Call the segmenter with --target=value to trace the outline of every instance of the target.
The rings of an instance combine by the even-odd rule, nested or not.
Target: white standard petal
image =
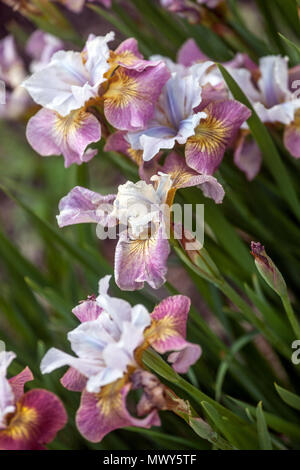
[[[23,85],[31,95],[35,102],[42,106],[55,111],[64,116],[68,115],[72,110],[77,109],[83,106],[82,95],[78,92],[76,93],[77,88],[83,87],[88,84],[89,78],[87,71],[84,66],[80,52],[66,51],[60,51],[54,54],[49,64],[41,70],[35,73],[24,82]],[[91,98],[94,94],[91,86],[85,93],[85,99]]]
[[[286,125],[290,124],[294,119],[295,111],[300,108],[300,99],[295,99],[287,102],[276,105],[268,109],[261,103],[255,103],[253,106],[259,117],[263,122],[279,122]]]
[[[283,102],[291,99],[291,94],[288,87],[288,58],[279,56],[265,56],[260,59],[259,66],[261,73],[261,77],[258,81],[258,85],[263,95],[263,101],[266,107],[270,108]]]
[[[11,387],[7,378],[6,379],[7,369],[11,362],[15,359],[16,355],[11,352],[2,351],[0,354],[0,430],[6,428],[6,422],[5,418],[9,413],[13,413],[15,410],[14,401],[15,403],[14,395]]]
[[[103,76],[109,69],[109,65],[107,61],[109,59],[110,51],[107,44],[108,42],[113,41],[115,36],[114,32],[110,32],[105,36],[92,37],[87,41],[85,50],[86,48],[87,59],[85,65],[89,75],[89,81],[91,85],[97,87],[105,80]]]

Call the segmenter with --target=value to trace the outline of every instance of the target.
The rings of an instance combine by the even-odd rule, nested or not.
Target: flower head
[[[35,102],[43,107],[28,123],[27,132],[27,139],[34,149],[43,156],[58,154],[64,154],[66,168],[73,163],[79,164],[92,158],[98,152],[94,151],[86,153],[87,146],[91,143],[100,141],[101,135],[101,121],[108,120],[111,125],[121,130],[136,130],[144,127],[153,115],[156,102],[165,83],[169,77],[169,72],[162,61],[150,61],[144,60],[138,50],[136,39],[131,38],[121,43],[115,51],[111,51],[107,44],[114,39],[114,33],[110,32],[105,37],[90,35],[82,52],[68,51],[59,51],[54,54],[48,64],[37,70],[23,84]]]
[[[189,298],[182,296],[170,297],[157,306],[151,315],[143,305],[130,306],[126,301],[108,296],[108,291],[110,276],[106,276],[99,283],[99,297],[90,298],[75,308],[73,312],[82,323],[67,336],[77,357],[72,356],[54,348],[50,349],[42,361],[41,370],[45,374],[65,365],[71,366],[61,380],[62,384],[70,390],[82,392],[81,404],[77,414],[76,421],[79,431],[89,440],[97,442],[112,430],[125,426],[151,427],[160,423],[157,411],[166,407],[163,387],[154,376],[143,371],[142,354],[150,345],[159,352],[174,351],[169,355],[169,360],[177,372],[186,372],[191,364],[199,358],[201,351],[199,346],[189,343],[185,339],[185,326],[190,305]],[[145,394],[137,407],[138,416],[146,416],[140,419],[132,417],[127,410],[126,399],[130,389],[143,388]]]
[[[24,394],[24,386],[26,382],[33,380],[33,376],[29,368],[25,368],[21,373],[11,379],[7,379],[7,370],[10,364],[16,356],[11,352],[2,351],[0,354],[0,450],[39,450],[44,448],[44,445],[52,441],[59,430],[65,426],[67,419],[65,410],[59,399],[52,393],[45,390],[38,389],[34,389]]]
[[[60,213],[57,218],[60,227],[80,223],[90,222],[99,224],[99,230],[104,226],[111,227],[120,223],[121,228],[115,254],[115,277],[117,285],[124,290],[134,290],[143,288],[145,281],[153,288],[159,288],[166,280],[167,267],[166,263],[170,250],[168,239],[170,220],[170,209],[177,189],[186,187],[199,185],[206,196],[213,198],[218,203],[222,202],[224,191],[222,187],[213,176],[199,174],[187,166],[183,158],[173,152],[167,158],[161,171],[151,177],[151,182],[140,181],[135,183],[129,181],[123,185],[119,186],[117,195],[110,195],[104,196],[81,187],[75,187],[61,201],[59,205]]]

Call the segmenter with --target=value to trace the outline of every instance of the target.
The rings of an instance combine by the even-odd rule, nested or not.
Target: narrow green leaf
[[[276,390],[284,402],[293,408],[294,408],[300,411],[300,396],[293,393],[287,390],[275,383],[275,386]]]
[[[262,407],[262,402],[259,402],[257,406],[256,410],[257,428],[259,441],[260,449],[263,450],[272,450],[272,445],[270,435],[269,435],[266,422]]]

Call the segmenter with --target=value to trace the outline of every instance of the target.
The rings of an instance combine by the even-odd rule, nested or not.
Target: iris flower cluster
[[[141,290],[146,282],[155,290],[166,282],[167,261],[170,251],[169,230],[172,225],[170,214],[176,191],[182,188],[197,186],[218,205],[223,199],[225,191],[215,175],[229,146],[234,146],[239,132],[251,113],[247,107],[231,98],[214,63],[206,58],[191,40],[179,51],[177,63],[158,55],[146,60],[139,51],[137,41],[131,37],[113,49],[109,45],[115,38],[113,31],[104,36],[90,35],[82,51],[64,50],[61,42],[37,30],[30,39],[26,49],[33,59],[30,66],[31,75],[27,76],[10,37],[2,41],[1,73],[8,82],[13,68],[20,69],[20,79],[16,85],[28,93],[27,98],[38,110],[28,121],[26,135],[31,146],[42,156],[63,155],[66,167],[91,160],[98,152],[96,144],[105,138],[104,151],[116,151],[133,160],[139,168],[140,181],[128,181],[118,187],[115,194],[104,195],[76,185],[60,202],[57,220],[60,227],[81,223],[94,223],[104,228],[121,227],[115,253],[114,278],[121,290]],[[184,373],[200,358],[201,346],[186,341],[186,325],[190,304],[189,298],[179,295],[167,298],[158,304],[150,314],[142,304],[132,307],[129,302],[108,295],[110,275],[99,281],[99,296],[92,295],[72,310],[80,323],[68,336],[74,356],[52,347],[42,360],[41,369],[44,374],[61,367],[70,366],[60,381],[67,390],[81,393],[81,403],[76,416],[77,428],[86,439],[96,443],[114,429],[126,426],[149,427],[160,424],[159,410],[176,410],[173,393],[145,368],[142,358],[144,351],[150,348],[161,354],[169,353],[168,359],[177,373]],[[7,381],[5,373],[13,355],[4,352],[2,371],[3,396],[1,410],[0,448],[34,448],[50,441],[65,422],[65,412],[57,398],[45,391],[31,391],[24,395],[14,383],[24,383],[32,377],[28,369],[17,378]],[[238,72],[249,64],[246,56],[240,55],[225,65]],[[133,405],[130,391],[142,389],[141,399],[134,401],[134,414],[129,413],[128,404]],[[43,422],[48,419],[54,424],[43,431]],[[55,403],[56,411],[46,418],[45,414],[51,411],[51,403]],[[39,397],[33,405],[29,399],[33,394]],[[38,441],[31,440],[39,433]],[[77,2],[79,10],[83,2]],[[14,431],[20,425],[22,431]]]

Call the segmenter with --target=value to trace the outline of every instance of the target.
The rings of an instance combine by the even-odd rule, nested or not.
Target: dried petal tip
[[[263,278],[267,283],[278,295],[282,297],[287,295],[287,289],[286,284],[282,275],[269,256],[266,254],[264,246],[259,242],[251,242],[251,253],[254,257],[256,266],[259,272]]]

